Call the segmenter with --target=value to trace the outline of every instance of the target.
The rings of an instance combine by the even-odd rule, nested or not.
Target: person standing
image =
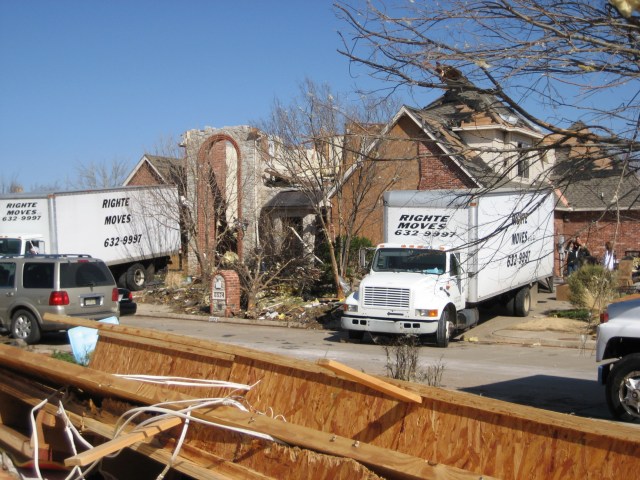
[[[575,240],[570,240],[567,244],[565,250],[567,254],[567,275],[570,275],[578,269],[577,246],[574,241]]]
[[[605,244],[605,252],[603,258],[602,265],[603,263],[604,268],[610,271],[614,270],[615,266],[615,254],[613,251],[611,242],[607,241]]]

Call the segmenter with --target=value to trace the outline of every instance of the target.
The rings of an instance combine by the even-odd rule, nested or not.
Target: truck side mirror
[[[360,268],[365,269],[367,265],[367,247],[363,247],[359,249],[359,262]]]

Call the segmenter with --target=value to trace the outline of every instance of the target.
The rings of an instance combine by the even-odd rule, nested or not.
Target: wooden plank
[[[213,359],[220,360],[227,362],[233,362],[235,359],[235,355],[197,346],[187,345],[181,345],[180,350],[183,353],[187,353]],[[175,348],[175,343],[171,340],[156,339],[140,336],[135,338],[135,343],[148,346],[162,348]],[[102,330],[99,335],[106,338],[112,338],[125,341],[132,341],[131,336],[125,333]]]
[[[381,472],[393,478],[435,480],[478,480],[479,474],[440,464],[395,451],[331,434],[273,419],[269,417],[242,411],[228,407],[221,407],[208,412],[206,416],[211,420],[230,426],[248,429],[268,434],[290,444],[332,455],[355,459],[377,472]],[[494,477],[483,475],[482,479],[489,480]]]
[[[259,361],[287,367],[291,367],[291,360],[283,356],[235,345],[226,344],[185,336],[162,332],[157,330],[126,326],[121,324],[108,324],[82,318],[46,313],[43,319],[72,326],[82,326],[90,328],[95,328],[102,332],[106,331],[124,334],[131,339],[143,338],[156,340],[160,340],[165,343],[169,343],[176,349],[182,349],[185,345],[207,349],[212,352],[250,358],[255,361]],[[307,371],[315,373],[325,373],[324,370],[312,363],[301,360],[296,360],[297,369],[301,371]]]
[[[343,437],[359,439],[411,455],[415,458],[435,459],[439,462],[514,480],[520,478],[543,479],[583,478],[587,480],[612,479],[635,475],[640,465],[637,453],[640,443],[640,429],[617,423],[613,429],[611,422],[561,414],[465,393],[411,384],[412,389],[422,394],[423,404],[406,403],[400,404],[385,396],[365,393],[368,389],[324,372],[320,375],[307,375],[308,369],[296,368],[303,363],[282,357],[278,364],[287,366],[276,368],[272,365],[249,361],[242,361],[243,375],[235,375],[234,381],[252,383],[246,379],[265,379],[255,394],[260,403],[289,418],[298,418],[293,423],[304,424],[307,418],[312,419],[316,430],[333,429]],[[77,381],[65,365],[66,375],[59,376],[63,385],[92,379],[84,389],[114,396],[128,395],[151,398],[162,398],[162,390],[141,386],[126,392],[126,386],[97,375],[96,370],[79,368]],[[25,364],[17,354],[12,354],[0,361],[27,375],[31,373],[47,381],[55,379],[56,369],[47,367],[46,372],[36,370],[36,366]],[[110,357],[137,351],[135,343],[116,345],[109,352]],[[304,404],[303,395],[319,396],[324,402],[315,403],[311,411]],[[135,363],[120,366],[123,373],[137,373]],[[179,358],[180,344],[174,344],[177,369],[185,359]],[[98,377],[106,382],[101,388],[96,383]],[[292,395],[281,395],[289,386]],[[279,403],[279,397],[287,397],[287,403]],[[408,385],[399,381],[393,381],[397,386]],[[278,381],[269,384],[269,379],[277,377]],[[147,356],[150,349],[139,349]],[[171,350],[165,350],[162,355],[171,355]]]
[[[317,364],[330,370],[339,376],[364,385],[381,392],[401,401],[417,403],[422,403],[422,397],[419,395],[400,388],[365,373],[358,371],[339,362],[328,359],[319,359]]]
[[[70,466],[86,466],[110,454],[121,450],[138,442],[148,442],[152,440],[155,435],[179,425],[182,424],[182,419],[178,417],[168,417],[151,423],[143,428],[135,429],[129,433],[124,434],[84,452],[65,459],[65,465]]]
[[[423,479],[435,478],[442,479],[477,479],[477,474],[472,474],[463,470],[443,465],[432,465],[420,458],[379,447],[359,443],[356,448],[353,441],[308,428],[279,421],[229,408],[217,408],[205,412],[193,411],[194,416],[205,420],[267,433],[281,439],[290,444],[300,446],[324,453],[352,458],[382,471],[391,472],[400,478]],[[104,395],[110,395],[148,404],[187,399],[191,397],[181,393],[147,384],[144,389],[137,383],[73,364],[64,363],[64,368],[60,367],[61,361],[15,348],[0,345],[0,360],[2,364],[11,365],[23,371],[37,372],[43,377],[61,382],[63,385],[72,384],[91,392],[100,392]]]
[[[34,454],[34,451],[30,444],[30,438],[15,430],[4,425],[0,425],[0,443],[1,443],[11,450],[29,458],[33,458]]]
[[[211,467],[192,461],[179,454],[172,466],[175,470],[197,480],[274,480],[266,476],[242,466],[234,464],[212,454],[203,452],[201,453]],[[5,393],[26,404],[34,406],[40,403],[42,399],[50,396],[51,392],[46,390],[41,390],[32,383],[28,382],[21,378],[4,371],[4,375],[0,375],[0,391]],[[105,438],[112,439],[114,434],[116,418],[109,423],[104,422],[108,415],[104,412],[100,413],[101,422],[86,415],[82,406],[68,400],[65,405],[67,416],[76,427],[84,432],[88,431]],[[128,447],[133,450],[163,464],[168,464],[171,460],[173,453],[173,447],[158,448],[158,446],[140,442]],[[43,407],[49,414],[56,414],[58,409],[55,405],[48,403]],[[27,439],[28,444],[31,439]]]

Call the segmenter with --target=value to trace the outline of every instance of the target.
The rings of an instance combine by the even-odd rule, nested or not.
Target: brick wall
[[[214,134],[206,139],[198,149],[197,160],[197,178],[196,185],[198,202],[197,206],[198,242],[201,251],[210,251],[215,245],[217,220],[214,215],[218,200],[212,191],[211,184],[212,181],[217,189],[216,195],[228,202],[237,202],[238,217],[242,217],[242,190],[238,188],[234,198],[229,198],[227,184],[227,143],[231,144],[235,150],[238,159],[237,174],[238,185],[242,176],[241,166],[242,160],[240,149],[236,141],[231,136],[224,134]],[[237,254],[242,258],[243,243],[241,231],[238,232]]]
[[[640,250],[640,212],[634,211],[621,211],[619,222],[615,212],[604,213],[600,212],[556,212],[554,221],[556,240],[556,245],[560,235],[564,236],[564,243],[578,235],[594,257],[601,261],[604,251],[604,245],[606,241],[611,241],[614,245],[614,251],[619,261],[624,256],[625,251]],[[555,262],[556,275],[560,275],[560,254],[556,247]]]
[[[131,186],[136,186],[159,185],[164,184],[159,177],[153,168],[145,161],[135,173],[127,184]]]
[[[448,157],[442,154],[411,119],[403,118],[388,133],[386,139],[377,146],[376,158],[365,161],[365,166],[354,173],[343,186],[340,199],[333,199],[334,228],[338,235],[342,232],[337,219],[338,211],[344,216],[353,210],[354,198],[366,191],[364,198],[359,207],[356,222],[356,234],[368,238],[375,244],[383,242],[383,192],[393,190],[417,190],[460,188],[471,188],[476,186],[461,169],[454,164]],[[337,201],[343,203],[338,210]]]
[[[442,152],[437,149],[432,142],[420,142],[418,145],[420,181],[419,180],[418,190],[447,189],[472,188],[478,185],[470,179],[467,174],[447,156],[442,155]]]
[[[226,305],[223,314],[228,317],[236,315],[240,310],[240,298],[241,293],[240,282],[238,275],[235,271],[229,270],[219,270],[215,274],[224,277],[225,287],[225,303]],[[215,303],[212,298],[211,302],[210,313],[215,314],[220,314],[214,308]],[[214,290],[213,285],[212,284],[210,291]],[[215,278],[214,274],[211,278]]]

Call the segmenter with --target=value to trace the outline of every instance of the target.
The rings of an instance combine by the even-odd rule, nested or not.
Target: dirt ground
[[[510,328],[514,330],[539,331],[552,331],[576,333],[581,334],[591,330],[588,324],[584,321],[558,317],[543,317],[541,318],[537,318],[514,325]]]

